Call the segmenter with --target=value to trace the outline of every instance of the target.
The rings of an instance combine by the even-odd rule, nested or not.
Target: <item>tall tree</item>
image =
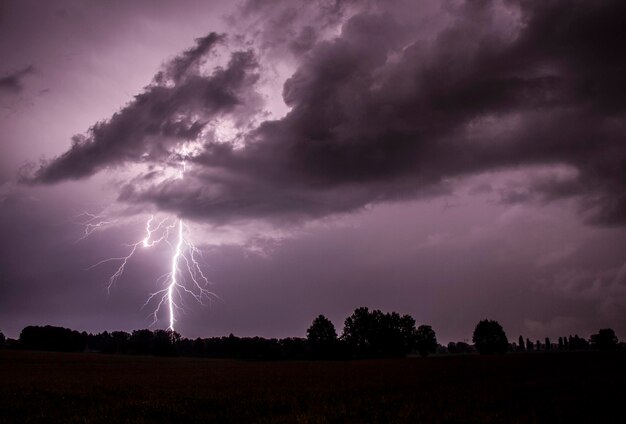
[[[435,332],[430,325],[420,325],[417,329],[415,336],[416,344],[417,349],[420,356],[424,357],[431,353],[435,353],[438,345]]]
[[[482,320],[477,325],[473,334],[473,341],[479,353],[483,354],[506,353],[508,346],[508,340],[502,327],[496,320]]]
[[[333,323],[323,315],[320,315],[315,318],[312,324],[307,331],[307,341],[311,350],[312,355],[317,358],[330,358],[335,354],[337,346],[337,334]]]

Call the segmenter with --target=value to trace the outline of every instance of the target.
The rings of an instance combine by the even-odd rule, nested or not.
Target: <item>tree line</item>
[[[548,339],[533,342],[520,336],[517,344],[510,343],[503,328],[496,320],[481,320],[475,327],[471,344],[464,342],[452,342],[445,346],[438,344],[435,331],[428,325],[417,325],[414,317],[359,307],[345,320],[342,334],[338,335],[333,323],[323,315],[316,317],[308,329],[305,338],[284,338],[240,337],[234,336],[188,339],[173,331],[165,330],[137,330],[130,332],[117,331],[92,334],[54,326],[27,326],[21,332],[18,340],[7,341],[0,332],[0,346],[31,350],[43,350],[69,352],[99,352],[103,353],[166,356],[182,356],[262,360],[303,359],[325,359],[401,358],[411,354],[423,356],[434,354],[463,354],[477,352],[483,354],[503,354],[507,352],[516,352],[580,350],[614,350],[623,348],[612,329],[602,329],[587,340],[577,336],[559,337],[557,343],[553,343]]]

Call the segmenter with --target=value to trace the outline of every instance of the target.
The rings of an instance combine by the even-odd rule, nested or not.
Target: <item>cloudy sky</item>
[[[302,336],[315,315],[326,314],[341,330],[344,318],[359,306],[411,314],[420,323],[432,324],[441,342],[469,339],[478,319],[500,320],[510,339],[554,337],[577,333],[585,337],[603,327],[613,327],[620,338],[626,338],[626,61],[626,4],[622,1],[431,0],[201,1],[0,1],[0,235],[0,330],[13,338],[28,324],[55,324],[88,331],[120,330],[168,326],[168,301],[152,316],[166,290],[144,305],[150,294],[168,288],[181,222],[184,226],[184,247],[197,246],[194,257],[209,282],[205,297],[190,277],[186,263],[179,262],[174,328],[187,337],[226,335]],[[142,244],[150,216],[154,240],[165,239],[148,247]],[[124,260],[134,248],[121,277],[109,280]],[[189,249],[180,260],[193,258]]]

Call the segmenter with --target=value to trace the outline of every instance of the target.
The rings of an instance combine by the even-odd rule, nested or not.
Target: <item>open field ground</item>
[[[0,351],[0,422],[142,423],[146,422],[189,423],[193,422],[238,423],[307,423],[430,422],[435,423],[626,422],[626,354],[574,353],[534,354],[513,354],[497,357],[483,357],[475,355],[346,362],[248,362],[225,360],[138,357],[95,354],[70,354],[38,352]]]

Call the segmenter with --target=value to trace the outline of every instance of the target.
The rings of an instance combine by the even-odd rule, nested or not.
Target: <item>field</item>
[[[370,423],[417,422],[441,423],[626,422],[626,354],[574,353],[534,354],[513,354],[497,357],[483,357],[476,355],[345,362],[263,362],[178,358],[161,358],[36,352],[0,351],[0,422],[139,423],[157,422],[170,423],[212,422],[219,423]]]

